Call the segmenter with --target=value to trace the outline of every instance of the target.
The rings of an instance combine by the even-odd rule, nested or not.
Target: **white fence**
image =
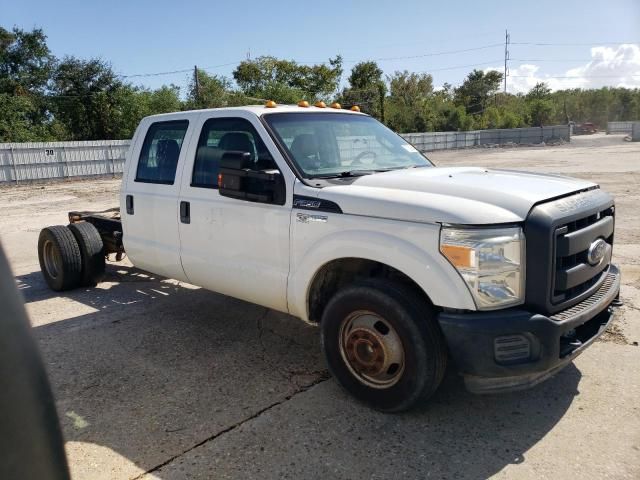
[[[28,181],[56,178],[103,175],[114,175],[122,173],[126,153],[130,143],[130,140],[112,140],[108,141],[61,142],[7,143],[0,143],[0,183]]]
[[[431,132],[402,134],[403,137],[421,151],[425,152],[437,150],[474,147],[479,146],[513,144],[539,144],[545,142],[562,140],[566,142],[570,142],[570,130],[568,125],[526,128],[481,130],[462,132]]]
[[[34,181],[55,178],[62,178],[122,174],[126,154],[131,140],[104,141],[27,143],[0,143],[0,183],[19,183],[23,181]],[[534,144],[562,139],[566,142],[570,140],[569,126],[550,126],[546,127],[460,132],[434,132],[402,134],[405,139],[424,152],[444,149],[461,148],[497,144]],[[367,146],[360,142],[352,148],[354,155]]]
[[[633,124],[637,122],[629,121],[623,122],[608,122],[607,127],[606,134],[631,134],[632,132]]]

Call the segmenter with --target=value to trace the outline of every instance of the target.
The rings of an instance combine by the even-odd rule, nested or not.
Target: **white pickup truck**
[[[437,168],[411,145],[371,117],[353,110],[318,105],[279,106],[271,102],[264,106],[202,110],[158,115],[143,119],[131,143],[123,173],[119,212],[69,212],[70,225],[43,228],[38,246],[41,269],[50,287],[58,291],[99,282],[105,268],[105,256],[113,252],[119,260],[124,252],[136,267],[284,312],[320,327],[322,344],[330,371],[344,388],[359,399],[383,411],[402,411],[429,397],[438,387],[449,362],[463,377],[469,391],[494,392],[531,387],[558,371],[590,345],[607,327],[620,289],[620,272],[611,262],[615,214],[614,199],[592,182],[558,176],[471,167]]]

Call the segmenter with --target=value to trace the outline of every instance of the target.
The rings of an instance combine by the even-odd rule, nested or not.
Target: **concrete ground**
[[[140,272],[126,262],[109,264],[107,281],[92,289],[82,289],[59,295],[47,290],[39,271],[36,248],[38,232],[44,225],[65,224],[68,209],[102,209],[115,206],[119,181],[107,179],[0,188],[0,238],[10,260],[49,372],[66,440],[66,448],[74,479],[291,478],[529,478],[640,479],[640,208],[640,144],[624,143],[621,136],[574,137],[572,143],[564,146],[436,152],[429,156],[439,165],[473,165],[560,173],[595,180],[618,197],[615,261],[623,268],[622,307],[611,330],[559,375],[529,391],[497,396],[474,396],[465,391],[459,378],[451,371],[436,396],[420,410],[398,415],[379,414],[353,401],[328,376],[320,350],[317,330],[285,315],[187,285]]]

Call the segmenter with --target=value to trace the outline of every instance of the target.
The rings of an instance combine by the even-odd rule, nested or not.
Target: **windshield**
[[[308,178],[315,178],[364,174],[403,168],[431,166],[430,162],[410,144],[376,120],[368,116],[340,113],[276,113],[263,116],[265,120],[274,132],[300,170]]]

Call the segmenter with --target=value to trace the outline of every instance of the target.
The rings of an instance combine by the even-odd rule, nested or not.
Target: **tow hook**
[[[575,329],[567,332],[560,338],[560,356],[563,357],[570,354],[577,349],[583,345],[582,341],[577,337],[577,333]]]
[[[624,304],[624,302],[618,297],[616,297],[612,302],[610,305],[611,307],[616,308],[622,307]]]

